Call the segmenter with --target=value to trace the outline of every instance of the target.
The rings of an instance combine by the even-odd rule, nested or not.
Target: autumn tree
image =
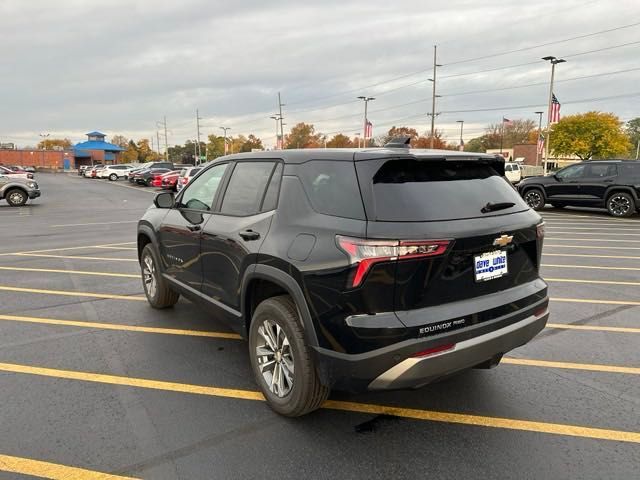
[[[411,146],[414,148],[427,149],[431,148],[436,149],[447,149],[448,145],[446,141],[443,138],[443,132],[436,130],[434,131],[433,142],[433,147],[431,147],[431,135],[421,136],[416,138],[411,141]]]
[[[637,158],[638,152],[640,148],[640,117],[636,117],[626,123],[625,131],[629,138],[631,145],[630,158]]]
[[[252,134],[250,134],[241,146],[240,151],[243,152],[250,152],[255,149],[262,150],[264,149],[261,139]]]
[[[121,163],[134,163],[138,162],[138,151],[136,143],[132,140],[130,140],[121,156]]]
[[[384,135],[379,138],[379,142],[383,145],[388,142],[394,138],[402,136],[407,136],[411,137],[412,144],[419,136],[419,134],[416,129],[408,127],[398,127],[394,126],[390,128],[386,135]]]
[[[112,143],[122,148],[126,148],[129,141],[125,136],[121,135],[115,135],[111,137],[111,143]]]
[[[574,155],[583,160],[594,158],[605,158],[625,154],[629,152],[631,146],[628,138],[622,128],[622,124],[617,116],[611,113],[591,111],[583,114],[570,115],[565,117],[552,127],[549,146],[554,156],[569,156]]]
[[[208,137],[208,141],[206,145],[206,152],[207,158],[212,159],[225,155],[224,142],[224,136],[210,135]]]
[[[498,139],[498,146],[486,148],[500,148],[500,139],[502,136],[502,148],[512,148],[517,144],[529,143],[532,134],[537,136],[537,125],[532,119],[515,119],[502,124],[492,124],[487,127],[486,132],[492,139]]]
[[[329,140],[328,140],[326,144],[328,148],[350,148],[354,146],[354,144],[351,139],[347,136],[343,134],[339,133]]]
[[[315,127],[311,124],[305,124],[303,121],[293,126],[289,134],[285,135],[285,144],[287,149],[306,148],[317,148],[321,146],[322,140],[322,134],[315,132]]]
[[[72,144],[68,138],[61,139],[57,139],[51,138],[53,139],[46,138],[38,143],[37,148],[45,150],[62,149],[67,149],[71,148]]]

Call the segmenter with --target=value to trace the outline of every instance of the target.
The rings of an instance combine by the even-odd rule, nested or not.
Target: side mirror
[[[169,192],[161,192],[155,196],[154,201],[154,205],[158,208],[164,209],[168,209],[173,207],[175,202],[173,193]]]

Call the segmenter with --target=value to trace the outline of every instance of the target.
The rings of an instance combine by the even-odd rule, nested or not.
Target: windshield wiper
[[[489,212],[501,210],[510,208],[516,205],[512,202],[500,202],[496,203],[488,202],[481,210],[482,213],[489,213]]]

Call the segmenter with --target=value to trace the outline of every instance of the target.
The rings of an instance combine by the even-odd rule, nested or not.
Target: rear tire
[[[532,188],[525,191],[523,197],[525,201],[529,207],[536,211],[542,210],[545,205],[545,201],[544,194],[542,190],[538,188]]]
[[[118,179],[118,178],[117,174],[113,173],[111,174],[110,174],[108,178],[109,178],[110,181],[117,181]]]
[[[22,190],[18,188],[14,188],[9,190],[6,194],[5,198],[8,204],[13,207],[17,207],[22,206],[26,203],[28,199],[28,195]]]
[[[296,306],[289,296],[285,295],[267,299],[258,305],[252,318],[249,334],[249,356],[255,379],[271,408],[281,415],[292,417],[300,416],[320,408],[330,393],[330,389],[321,383],[310,348],[306,345]]]
[[[627,217],[633,215],[636,209],[635,208],[634,199],[628,193],[622,192],[615,192],[607,199],[606,206],[610,215],[616,217]]]
[[[179,298],[179,294],[171,289],[166,279],[163,278],[159,269],[159,257],[153,244],[149,243],[144,248],[140,257],[140,261],[144,291],[150,305],[154,308],[161,309],[171,307],[176,304]]]

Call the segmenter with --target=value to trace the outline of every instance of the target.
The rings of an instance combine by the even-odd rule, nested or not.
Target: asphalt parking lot
[[[68,175],[39,174],[43,197],[23,208],[0,207],[0,478],[90,478],[201,479],[224,478],[516,478],[636,478],[640,452],[640,216],[617,220],[600,211],[550,209],[543,212],[547,227],[542,269],[552,296],[550,324],[533,342],[511,353],[497,369],[472,371],[420,390],[357,395],[334,393],[323,409],[300,419],[285,419],[273,413],[262,400],[252,379],[244,343],[204,311],[181,299],[173,310],[152,311],[143,296],[135,248],[136,222],[152,200],[152,190]]]

